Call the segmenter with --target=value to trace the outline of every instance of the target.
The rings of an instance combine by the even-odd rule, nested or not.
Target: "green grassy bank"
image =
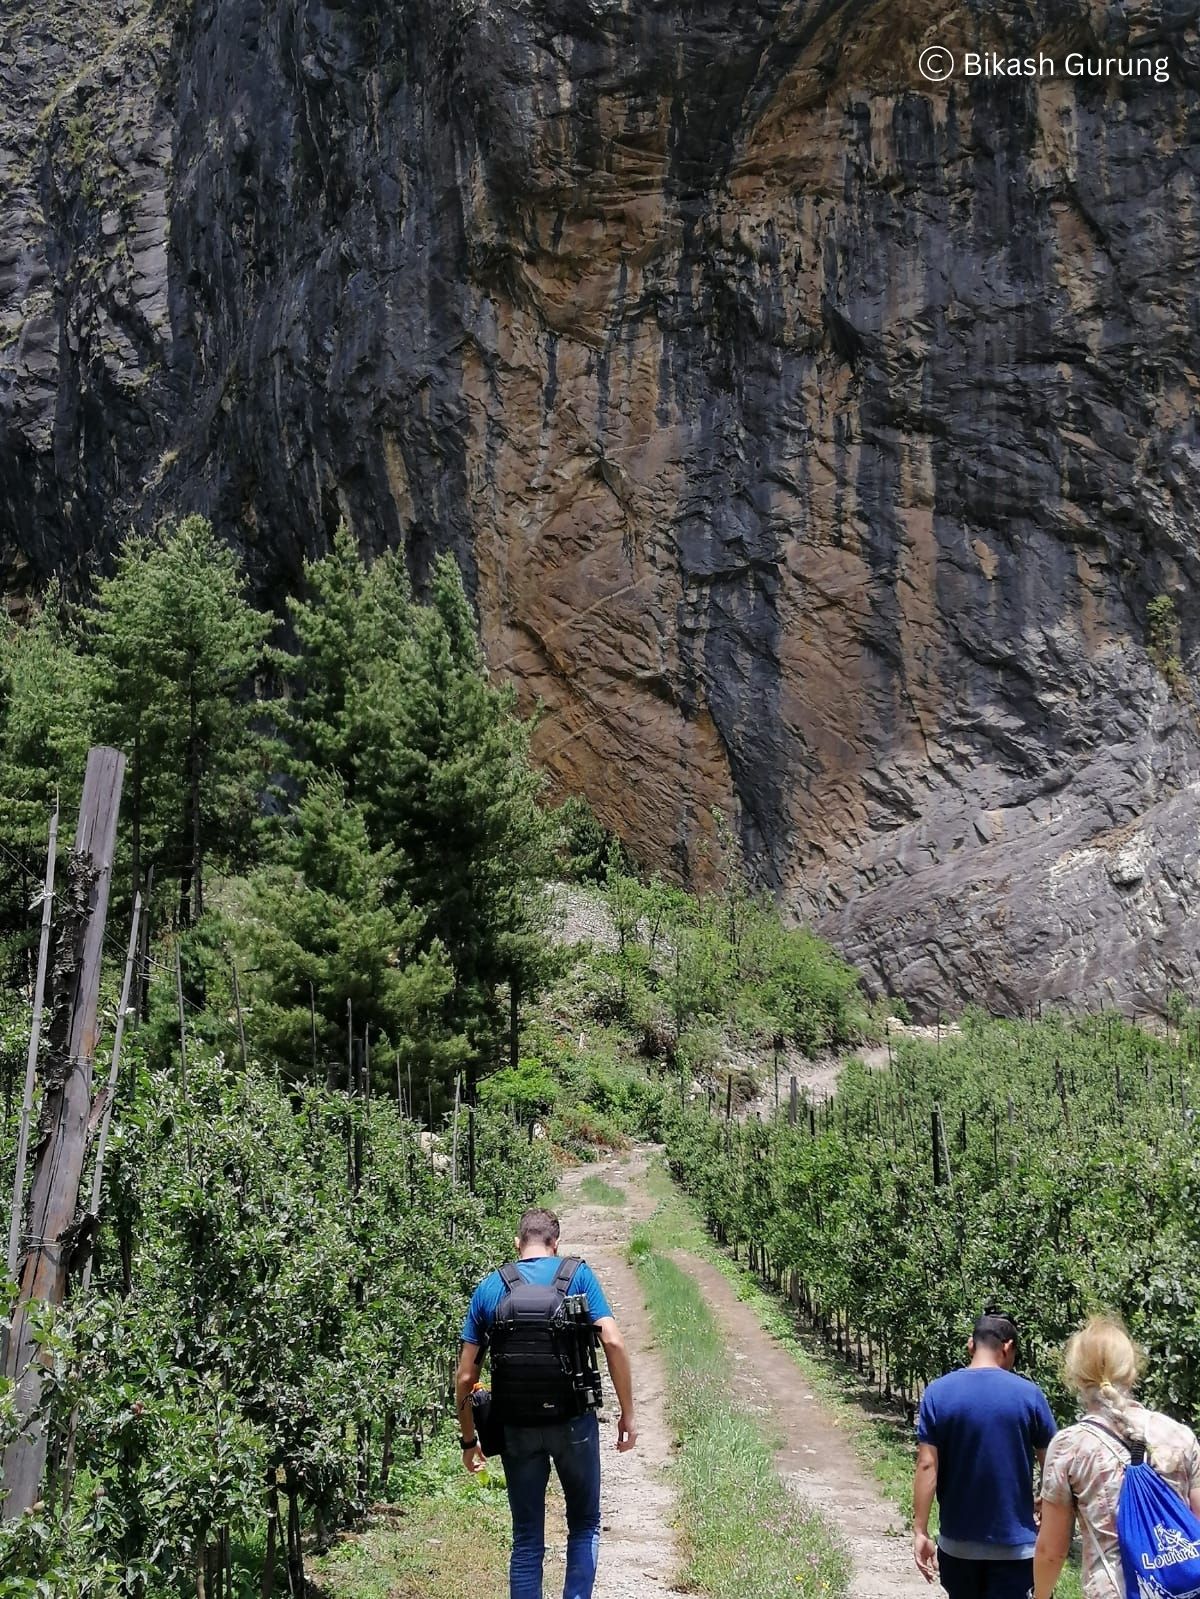
[[[630,1249],[669,1374],[668,1410],[671,1427],[680,1441],[675,1476],[680,1499],[678,1521],[683,1567],[681,1585],[718,1599],[742,1599],[751,1592],[759,1599],[839,1599],[848,1592],[849,1560],[830,1523],[818,1513],[803,1508],[774,1472],[771,1447],[751,1415],[734,1403],[726,1384],[728,1357],[721,1335],[693,1280],[653,1247],[651,1231],[639,1228]]]

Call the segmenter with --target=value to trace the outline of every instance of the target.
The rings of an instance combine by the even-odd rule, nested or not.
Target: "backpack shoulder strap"
[[[1097,1419],[1091,1416],[1082,1418],[1080,1424],[1088,1426],[1104,1434],[1119,1445],[1130,1455],[1130,1463],[1135,1465],[1144,1463],[1146,1453],[1144,1442],[1137,1440],[1128,1440]]]
[[[519,1271],[518,1263],[510,1262],[499,1269],[499,1276],[506,1287],[510,1290],[522,1285],[524,1281]]]
[[[582,1263],[582,1257],[571,1256],[563,1258],[552,1280],[552,1286],[564,1297],[568,1294],[571,1281]]]

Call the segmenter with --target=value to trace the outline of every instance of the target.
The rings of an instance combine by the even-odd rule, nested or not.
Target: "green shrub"
[[[1159,594],[1148,603],[1146,613],[1146,645],[1151,659],[1171,687],[1178,688],[1184,680],[1182,657],[1180,651],[1180,625],[1174,601],[1170,595]]]
[[[562,1087],[555,1076],[540,1059],[522,1058],[515,1069],[506,1068],[491,1075],[480,1086],[479,1095],[481,1102],[497,1110],[510,1109],[520,1122],[527,1124],[551,1112],[560,1095]]]
[[[605,863],[613,843],[613,836],[601,824],[585,798],[572,795],[556,808],[554,815],[561,828],[559,859],[562,872],[567,879],[578,882],[602,882],[605,874]]]
[[[584,1105],[564,1105],[559,1107],[549,1121],[548,1130],[552,1142],[569,1154],[586,1161],[595,1160],[599,1151],[610,1152],[627,1148],[629,1141],[616,1119]]]

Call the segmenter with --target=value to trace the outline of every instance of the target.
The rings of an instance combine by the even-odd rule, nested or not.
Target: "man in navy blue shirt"
[[[1033,1489],[1033,1459],[1040,1461],[1057,1429],[1044,1394],[1033,1382],[1014,1373],[1019,1333],[1013,1318],[989,1306],[977,1320],[968,1347],[970,1365],[936,1379],[924,1392],[917,1421],[918,1455],[914,1481],[914,1555],[919,1569],[929,1583],[939,1580],[950,1599],[1032,1599],[1033,1555],[1037,1534]],[[927,1528],[936,1489],[941,1522],[936,1547]]]
[[[600,1525],[600,1465],[598,1420],[594,1409],[572,1419],[536,1425],[505,1425],[502,1457],[513,1525],[513,1543],[510,1567],[510,1599],[542,1599],[545,1500],[552,1461],[564,1492],[568,1537],[563,1599],[591,1599],[596,1573]],[[508,1288],[496,1270],[476,1287],[462,1330],[462,1344],[456,1380],[456,1398],[465,1467],[473,1473],[483,1468],[484,1458],[474,1431],[471,1395],[492,1324]],[[591,1269],[582,1261],[567,1284],[567,1293],[583,1295],[602,1346],[620,1409],[615,1447],[622,1452],[633,1448],[637,1439],[628,1353],[604,1292]],[[559,1221],[552,1211],[531,1208],[522,1215],[516,1242],[519,1275],[528,1283],[550,1287],[559,1268]]]

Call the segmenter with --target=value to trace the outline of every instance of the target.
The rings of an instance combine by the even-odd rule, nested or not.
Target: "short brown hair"
[[[528,1208],[521,1216],[518,1231],[518,1239],[522,1248],[527,1242],[534,1241],[551,1248],[558,1242],[560,1234],[560,1222],[554,1212],[543,1208]]]

